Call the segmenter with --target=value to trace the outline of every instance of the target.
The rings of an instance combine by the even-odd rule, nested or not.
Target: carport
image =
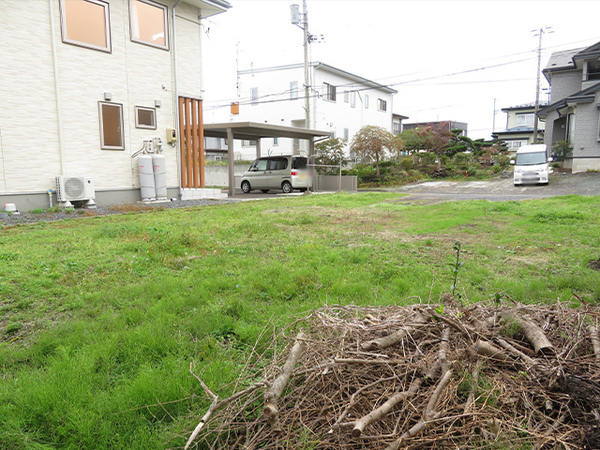
[[[222,138],[227,140],[228,152],[228,169],[229,183],[228,194],[230,197],[234,196],[235,183],[234,172],[234,140],[245,140],[256,141],[256,156],[261,158],[261,138],[287,138],[307,140],[309,143],[309,162],[314,164],[314,146],[316,138],[329,138],[332,133],[328,131],[324,131],[279,125],[265,124],[250,122],[230,123],[204,124],[204,137]]]

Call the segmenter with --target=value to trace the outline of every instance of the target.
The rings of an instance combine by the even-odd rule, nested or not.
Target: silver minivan
[[[312,186],[312,178],[311,173],[308,167],[308,158],[301,156],[284,155],[278,156],[261,157],[255,160],[246,172],[243,173],[241,181],[241,188],[244,193],[249,193],[253,190],[260,190],[265,193],[272,189],[280,189],[285,193],[291,193],[294,189],[305,191]]]

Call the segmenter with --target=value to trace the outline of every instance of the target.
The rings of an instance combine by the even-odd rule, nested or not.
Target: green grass
[[[73,219],[0,229],[0,449],[155,449],[181,447],[207,406],[203,391],[189,371],[191,361],[208,385],[216,389],[236,379],[244,360],[267,325],[283,327],[300,314],[327,304],[387,305],[418,301],[436,302],[452,288],[455,241],[461,241],[461,267],[456,288],[463,302],[485,301],[499,294],[527,303],[574,301],[573,292],[592,304],[600,302],[600,277],[587,263],[600,258],[600,198],[574,196],[522,202],[467,201],[425,205],[405,204],[396,193],[363,193],[308,196],[205,207]]]

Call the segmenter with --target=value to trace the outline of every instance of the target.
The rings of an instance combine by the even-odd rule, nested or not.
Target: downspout
[[[175,120],[174,129],[176,129],[178,138],[176,144],[176,161],[179,187],[180,191],[180,198],[182,193],[181,157],[181,131],[179,127],[180,120],[179,115],[179,105],[178,82],[177,60],[176,19],[175,15],[176,11],[176,7],[184,0],[178,0],[173,6],[171,10],[173,37],[173,60],[174,92],[174,98]]]
[[[56,107],[57,124],[60,168],[60,175],[65,175],[64,161],[63,134],[62,124],[61,105],[60,86],[59,79],[58,60],[56,48],[54,17],[55,15],[53,6],[54,0],[48,0],[49,2],[50,17],[51,39],[52,52],[54,76],[54,83]]]

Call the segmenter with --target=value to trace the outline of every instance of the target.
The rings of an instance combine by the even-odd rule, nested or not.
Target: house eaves
[[[354,82],[362,84],[370,88],[379,90],[393,95],[397,93],[397,91],[389,87],[351,73],[321,62],[311,62],[310,65],[313,69],[326,71],[330,73],[338,75]],[[304,64],[294,64],[261,68],[254,68],[237,71],[238,75],[248,75],[260,73],[281,71],[304,68]]]
[[[355,75],[351,73],[321,62],[315,62],[310,64],[316,69],[323,70],[335,74],[353,81],[359,83],[363,84],[371,88],[380,90],[393,95],[398,93],[397,91],[389,87],[365,78]]]
[[[600,42],[584,49],[573,56],[573,60],[575,64],[578,68],[581,68],[581,64],[585,61],[592,60],[600,58]]]
[[[538,117],[545,118],[551,111],[560,110],[578,104],[587,103],[591,103],[595,100],[596,92],[600,91],[600,82],[588,88],[564,98],[538,111]]]
[[[205,18],[219,14],[226,11],[231,8],[230,2],[223,0],[181,0],[181,2],[192,6],[198,8],[201,12],[201,18]]]

